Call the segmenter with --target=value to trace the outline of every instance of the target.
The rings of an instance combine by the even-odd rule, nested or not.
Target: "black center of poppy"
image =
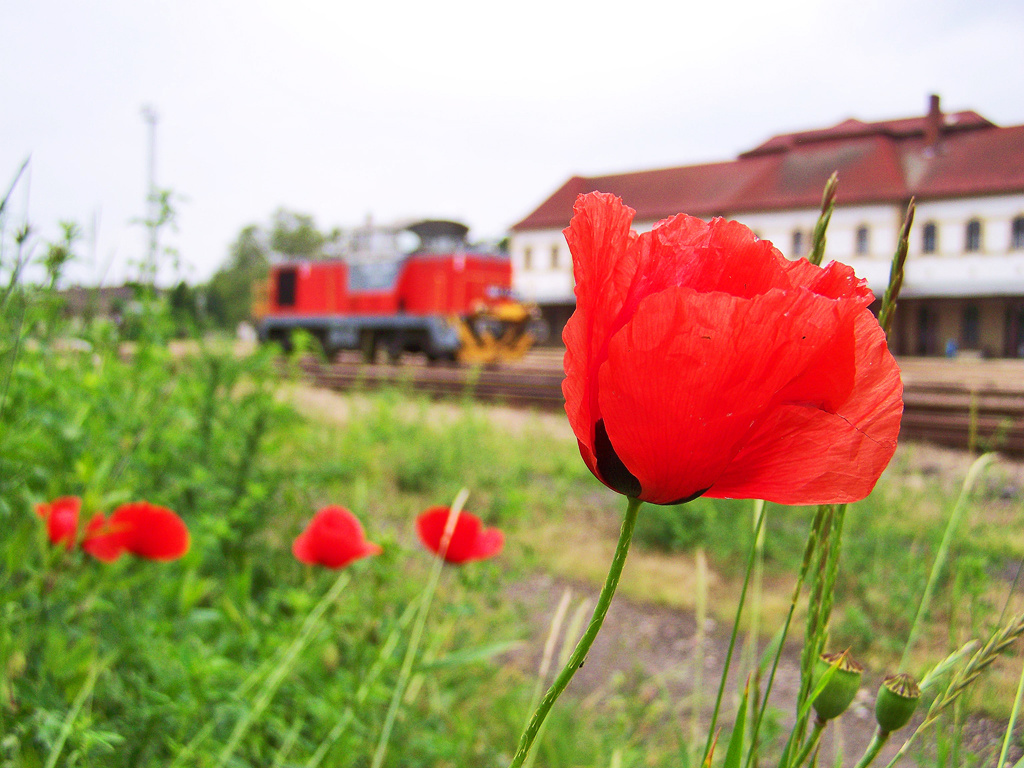
[[[642,489],[639,480],[631,473],[618,456],[609,438],[602,418],[595,424],[595,438],[594,451],[596,458],[598,472],[605,483],[618,492],[632,498],[639,498]]]
[[[666,506],[677,505],[687,503],[701,496],[709,490],[711,486],[709,486],[690,495],[673,501],[662,503]]]

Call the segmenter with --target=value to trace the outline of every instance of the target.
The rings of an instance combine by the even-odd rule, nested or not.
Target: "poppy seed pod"
[[[824,674],[838,662],[838,666],[825,687],[815,699],[813,705],[818,717],[822,721],[828,721],[840,715],[849,707],[859,688],[863,667],[852,658],[848,651],[840,653],[822,654],[816,664],[815,682],[820,680]]]
[[[879,690],[875,707],[876,720],[881,730],[885,732],[891,732],[897,730],[907,724],[915,711],[921,694],[920,689],[915,679],[907,673],[901,673],[886,676]]]

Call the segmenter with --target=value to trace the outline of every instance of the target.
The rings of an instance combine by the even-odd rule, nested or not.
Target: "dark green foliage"
[[[327,239],[317,228],[312,216],[280,208],[273,214],[273,226],[270,237],[270,245],[273,251],[295,257],[316,257]]]

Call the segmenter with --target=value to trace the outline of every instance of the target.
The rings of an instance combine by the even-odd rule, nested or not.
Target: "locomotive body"
[[[292,334],[299,329],[314,335],[329,356],[340,350],[360,350],[367,361],[374,361],[380,348],[394,361],[405,352],[423,352],[429,360],[454,360],[490,362],[522,355],[533,341],[526,326],[536,317],[536,311],[510,299],[511,265],[508,256],[471,251],[464,246],[465,227],[453,222],[426,222],[406,228],[420,237],[420,247],[407,255],[391,254],[370,258],[287,261],[272,266],[259,313],[259,338],[289,347]]]

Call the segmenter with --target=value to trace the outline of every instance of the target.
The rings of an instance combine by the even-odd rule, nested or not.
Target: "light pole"
[[[146,222],[149,232],[149,248],[145,268],[150,284],[155,285],[157,267],[158,229],[159,214],[158,205],[158,197],[156,185],[156,127],[158,120],[158,115],[155,109],[150,105],[144,105],[141,111],[143,119],[148,124],[148,181]]]

